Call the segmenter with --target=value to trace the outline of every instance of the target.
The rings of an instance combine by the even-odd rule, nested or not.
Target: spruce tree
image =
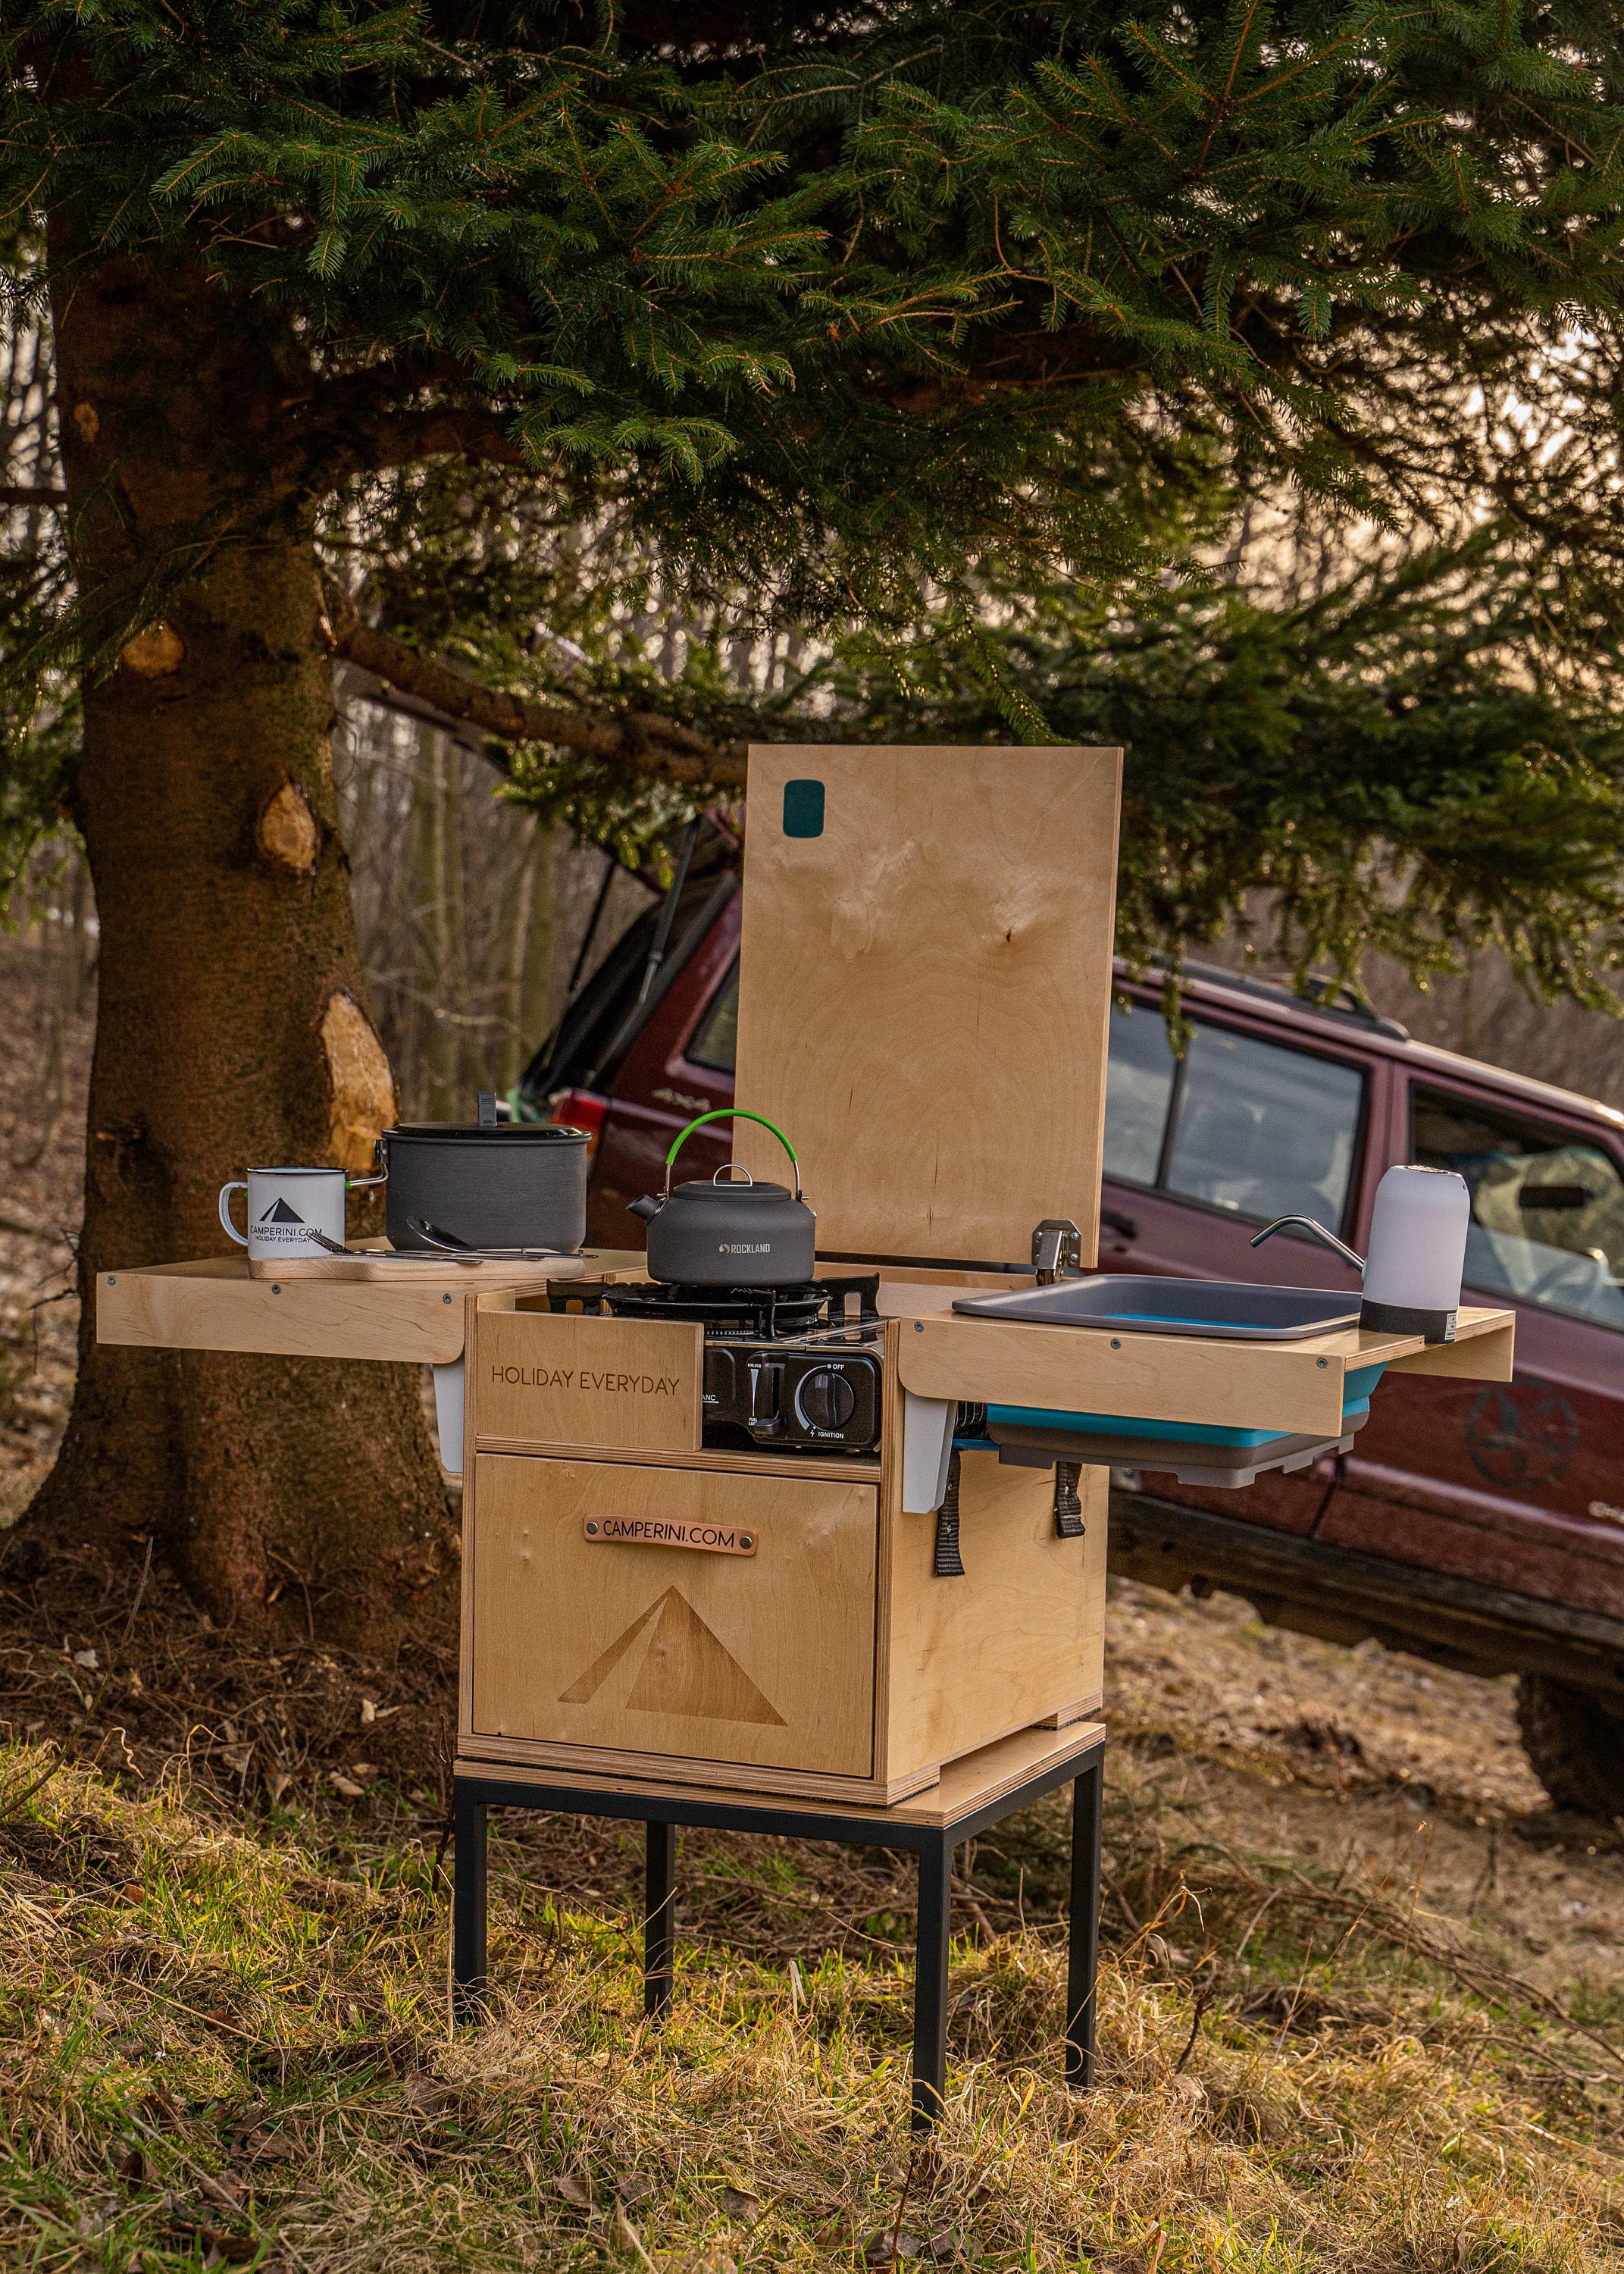
[[[92,1325],[96,1271],[212,1248],[215,1186],[248,1160],[362,1159],[392,1109],[388,1073],[367,1020],[327,754],[335,651],[406,681],[432,668],[405,636],[432,607],[384,604],[399,553],[357,595],[344,545],[423,469],[459,468],[621,532],[691,612],[726,608],[897,651],[934,613],[996,712],[1064,730],[1052,655],[995,600],[1068,583],[1089,606],[1144,591],[1241,497],[1285,491],[1342,514],[1458,525],[1488,497],[1534,545],[1618,551],[1605,460],[1621,192],[1617,26],[1608,11],[1469,0],[1417,10],[1376,0],[1109,6],[883,0],[860,11],[790,0],[378,6],[350,0],[12,0],[0,38],[8,87],[0,159],[15,320],[51,326],[63,480],[49,500],[61,533],[13,561],[3,615],[14,743],[3,817],[12,843],[60,800],[87,844],[102,925],[100,1024],[87,1148],[82,1370],[67,1442],[35,1519],[41,1536],[119,1543],[150,1527],[217,1615],[260,1616],[277,1570],[305,1574],[329,1625],[383,1638],[445,1600],[452,1552],[410,1381],[330,1366],[99,1351]],[[564,751],[587,799],[697,793],[736,767],[704,717],[609,674],[504,716],[544,775]],[[1508,478],[1493,421],[1538,360],[1560,354],[1577,474],[1562,493]],[[1007,667],[982,644],[989,599],[1026,650]],[[1290,818],[1285,761],[1259,822]],[[52,734],[74,683],[82,733]]]

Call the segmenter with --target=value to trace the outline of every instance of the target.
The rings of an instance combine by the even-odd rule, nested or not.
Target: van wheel
[[[1555,1806],[1608,1820],[1624,1813],[1624,1716],[1589,1692],[1538,1675],[1525,1674],[1518,1679],[1517,1719],[1523,1747],[1532,1768]]]

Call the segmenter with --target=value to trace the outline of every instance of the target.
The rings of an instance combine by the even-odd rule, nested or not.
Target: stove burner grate
[[[859,1298],[858,1316],[866,1322],[876,1319],[877,1275],[858,1277],[842,1277],[767,1288],[722,1288],[657,1283],[608,1285],[603,1290],[603,1307],[613,1315],[701,1324],[708,1341],[783,1341],[845,1321],[848,1293]]]

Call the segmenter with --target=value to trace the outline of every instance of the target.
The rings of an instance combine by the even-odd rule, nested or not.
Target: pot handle
[[[784,1147],[795,1171],[795,1199],[799,1201],[803,1199],[798,1158],[788,1140],[776,1125],[762,1115],[733,1107],[711,1111],[698,1117],[680,1132],[666,1156],[665,1186],[661,1200],[669,1199],[671,1189],[671,1171],[679,1149],[688,1135],[703,1125],[719,1118],[748,1118],[769,1129]]]

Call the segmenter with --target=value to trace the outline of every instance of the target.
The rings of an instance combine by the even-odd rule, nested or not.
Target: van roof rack
[[[1399,1021],[1379,1013],[1365,998],[1346,982],[1329,975],[1310,973],[1301,990],[1213,964],[1192,961],[1182,965],[1182,975],[1193,981],[1310,1010],[1324,1017],[1345,1020],[1395,1040],[1410,1041],[1409,1029]]]

